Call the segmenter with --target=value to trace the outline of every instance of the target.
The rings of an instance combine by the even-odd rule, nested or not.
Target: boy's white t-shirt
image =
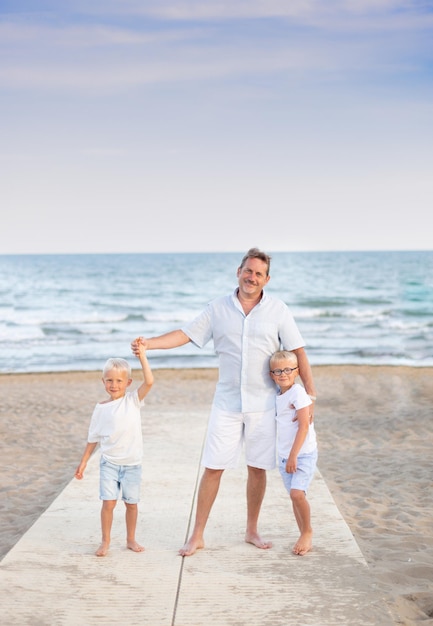
[[[299,427],[298,421],[293,421],[296,411],[313,403],[302,385],[296,383],[284,393],[276,396],[277,445],[279,456],[286,459],[289,455]],[[313,422],[311,423],[305,440],[299,454],[305,454],[316,450],[317,446],[316,435]]]
[[[88,443],[99,443],[102,457],[113,464],[120,465],[138,465],[142,463],[143,449],[143,440],[140,408],[144,405],[144,400],[140,401],[137,390],[125,393],[122,398],[104,403],[98,403],[95,407],[91,420],[88,433]]]

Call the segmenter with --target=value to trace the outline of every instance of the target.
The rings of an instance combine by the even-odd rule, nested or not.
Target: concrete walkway
[[[94,551],[100,542],[98,486],[99,453],[91,460],[83,481],[73,480],[0,563],[0,623],[6,626],[107,626],[112,625],[191,626],[389,626],[394,623],[377,591],[365,561],[347,525],[342,518],[320,473],[315,479],[309,494],[315,533],[314,550],[304,557],[294,557],[290,550],[298,535],[289,500],[277,471],[268,473],[268,488],[262,511],[260,529],[263,536],[275,544],[271,550],[261,551],[243,541],[245,525],[245,472],[243,468],[225,472],[218,497],[208,523],[206,535],[207,547],[193,556],[182,558],[176,552],[187,537],[193,521],[195,498],[201,470],[199,463],[204,432],[196,427],[206,420],[200,412],[185,414],[172,410],[161,410],[161,430],[145,434],[144,476],[137,539],[147,547],[144,553],[133,553],[125,548],[124,506],[120,501],[116,507],[111,550],[105,558],[94,557]]]

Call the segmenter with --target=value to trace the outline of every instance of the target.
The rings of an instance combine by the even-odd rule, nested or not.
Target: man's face
[[[259,259],[255,258],[249,258],[245,263],[243,267],[238,269],[237,275],[238,279],[240,293],[245,297],[252,298],[259,297],[264,287],[268,282],[270,278],[267,274],[267,264]]]

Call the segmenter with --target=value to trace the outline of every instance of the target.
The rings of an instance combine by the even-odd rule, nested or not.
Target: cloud
[[[311,244],[309,227],[300,246],[343,246],[336,224],[341,214],[351,223],[351,214],[377,237],[374,245],[397,245],[393,213],[423,231],[411,234],[409,246],[429,235],[422,212],[431,204],[431,113],[432,13],[427,2],[363,0],[206,1],[196,2],[153,0],[39,0],[35,13],[18,12],[23,3],[5,0],[0,9],[1,160],[3,172],[2,197],[7,198],[11,226],[1,232],[6,245],[25,251],[30,243],[41,251],[61,245],[69,246],[69,227],[79,230],[85,222],[90,244],[106,249],[130,250],[129,234],[120,235],[115,220],[101,234],[101,215],[117,215],[120,206],[128,211],[128,228],[137,233],[136,250],[143,235],[134,224],[154,220],[160,233],[175,215],[168,250],[183,225],[222,216],[221,228],[235,220],[240,227],[230,229],[236,247],[246,218],[260,230],[268,212],[275,218],[267,223],[272,234],[287,231],[275,227],[279,213],[289,220],[306,214],[315,227],[316,241]],[[28,227],[29,242],[22,243],[20,229],[27,216],[45,216]],[[60,227],[59,240],[47,227],[50,214]],[[181,244],[194,250],[199,243],[191,230],[191,241]],[[349,245],[357,245],[358,230]],[[407,223],[398,227],[406,235]]]
[[[122,8],[127,12],[149,15],[164,20],[197,22],[221,20],[227,21],[269,19],[284,19],[299,26],[308,26],[329,31],[366,30],[387,30],[415,29],[426,30],[432,26],[432,13],[428,3],[411,2],[406,0],[329,0],[325,2],[321,0],[274,0],[208,0],[204,2],[200,0],[185,1],[159,0],[154,2],[132,2],[122,3]],[[116,6],[115,1],[111,6]]]
[[[0,86],[18,89],[82,90],[93,93],[184,82],[217,80],[282,75],[284,80],[297,84],[306,80],[338,81],[368,71],[377,76],[391,73],[420,71],[431,62],[430,37],[423,42],[422,34],[415,36],[416,30],[431,27],[433,17],[407,3],[386,1],[318,2],[314,0],[287,3],[274,0],[234,2],[108,2],[104,15],[98,13],[99,2],[75,6],[66,23],[58,13],[42,13],[27,19],[23,15],[0,24],[0,37],[3,62],[0,68]],[[113,25],[110,11],[123,14],[119,24]],[[411,35],[402,39],[399,29],[412,29]],[[93,11],[92,18],[85,18],[86,11]],[[160,22],[149,21],[150,16]]]

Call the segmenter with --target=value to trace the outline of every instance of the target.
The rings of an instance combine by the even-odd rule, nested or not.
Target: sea
[[[155,336],[180,327],[199,313],[211,299],[234,291],[237,284],[236,271],[244,252],[202,253],[87,254],[67,255],[0,255],[0,373],[83,371],[99,371],[109,356],[123,357],[137,363],[131,353],[130,343],[137,336]],[[312,365],[356,364],[381,365],[433,366],[433,251],[360,251],[354,252],[272,252],[271,279],[266,288],[267,292],[282,299],[290,308],[306,343],[307,352]],[[211,342],[202,349],[191,344],[171,350],[149,352],[152,368],[217,368],[217,359]]]

